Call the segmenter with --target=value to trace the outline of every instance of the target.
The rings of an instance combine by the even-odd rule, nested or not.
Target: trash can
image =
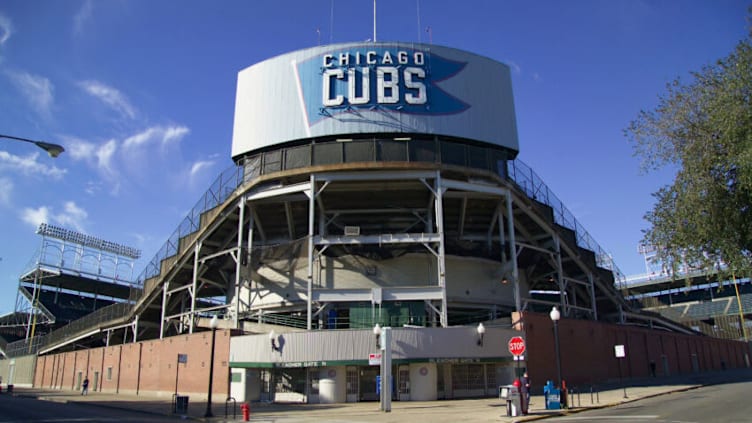
[[[176,397],[175,395],[174,409],[173,413],[180,414],[186,414],[187,412],[188,404],[189,400],[189,396],[183,396],[177,395]]]
[[[522,413],[520,392],[518,387],[514,385],[503,385],[499,387],[499,398],[505,401],[505,404],[507,412],[506,416],[514,417],[518,416]]]
[[[381,395],[381,376],[377,374],[376,379],[376,395],[379,396]],[[392,398],[394,398],[396,393],[395,386],[395,382],[394,378],[391,378],[391,384],[392,384],[391,388],[392,394]]]

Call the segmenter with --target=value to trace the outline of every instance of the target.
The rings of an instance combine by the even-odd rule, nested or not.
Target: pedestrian
[[[530,386],[531,386],[529,377],[527,372],[524,372],[523,376],[521,379],[520,387],[520,391],[522,395],[523,407],[523,413],[526,415],[529,409],[530,399]]]
[[[88,377],[84,377],[86,378],[83,381],[82,387],[82,391],[81,395],[87,395],[88,393],[89,380]]]

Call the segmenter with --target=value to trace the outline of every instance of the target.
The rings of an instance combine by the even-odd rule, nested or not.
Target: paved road
[[[100,422],[104,423],[111,422],[170,422],[174,423],[175,419],[137,411],[99,407],[83,402],[79,403],[73,402],[62,403],[58,402],[45,401],[32,398],[14,397],[6,394],[0,396],[0,423],[64,423],[73,422],[77,423]]]
[[[593,401],[589,393],[581,395],[570,410],[545,410],[542,396],[533,396],[530,414],[525,416],[508,417],[502,402],[495,398],[419,402],[415,401],[392,402],[392,413],[379,412],[377,403],[316,404],[279,404],[253,403],[252,422],[261,423],[336,423],[399,423],[454,423],[461,421],[507,423],[546,419],[552,422],[570,420],[617,422],[693,423],[706,422],[752,422],[752,400],[743,397],[752,387],[752,369],[736,369],[720,372],[674,376],[670,378],[655,378],[629,381],[626,400],[621,385],[599,386],[598,394]],[[97,406],[110,411],[102,410],[89,419],[78,420],[56,412],[54,408],[48,418],[41,418],[47,413],[31,414],[20,420],[13,414],[6,414],[7,403],[0,401],[0,423],[32,422],[121,421],[174,421],[180,418],[196,420],[212,423],[241,421],[240,416],[224,418],[224,402],[213,404],[214,418],[203,418],[206,403],[192,398],[186,416],[171,415],[171,398],[151,395],[135,395],[95,392],[85,397],[74,391],[16,387],[16,392],[6,399],[15,400],[34,398],[44,399],[54,407],[61,407],[69,403],[80,403],[90,407]],[[24,408],[38,408],[34,405]]]
[[[752,389],[752,381],[740,382],[707,386],[681,392],[676,392],[604,409],[581,412],[573,415],[550,418],[551,422],[576,421],[580,422],[625,423],[640,422],[663,423],[699,423],[708,422],[719,423],[748,422],[752,421],[752,400],[749,393]]]

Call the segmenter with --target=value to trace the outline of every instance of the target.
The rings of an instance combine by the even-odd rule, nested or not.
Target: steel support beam
[[[306,192],[309,197],[308,218],[308,249],[307,254],[308,258],[307,281],[307,296],[306,300],[307,308],[307,330],[312,330],[312,297],[313,275],[313,267],[314,253],[313,255],[314,243],[315,204],[315,199],[318,193],[316,191],[316,175],[311,173],[310,177],[309,188]]]
[[[243,226],[245,218],[246,201],[241,199],[238,205],[239,211],[239,215],[237,231],[237,250],[234,283],[234,290],[235,310],[233,322],[234,327],[238,329],[238,309],[237,304],[239,293],[239,289],[242,282],[240,277],[243,258],[245,254],[243,247]]]

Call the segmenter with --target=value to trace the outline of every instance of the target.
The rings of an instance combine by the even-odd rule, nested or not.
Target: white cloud
[[[67,169],[61,169],[54,165],[49,165],[36,161],[40,153],[32,153],[27,156],[17,156],[5,151],[0,151],[0,169],[7,169],[13,172],[20,172],[27,176],[40,175],[60,179],[67,173]]]
[[[78,232],[85,232],[83,223],[85,222],[88,217],[88,213],[83,209],[79,207],[72,201],[64,202],[64,210],[59,214],[52,216],[56,223],[62,226],[75,228]]]
[[[102,183],[97,181],[88,181],[86,184],[85,192],[90,195],[95,195],[99,192],[102,185]]]
[[[203,161],[198,161],[194,162],[190,170],[189,177],[192,182],[204,169],[209,169],[216,163],[212,160],[205,160]]]
[[[98,171],[101,176],[108,182],[112,184],[111,195],[117,195],[120,187],[119,177],[120,173],[116,167],[116,161],[114,159],[118,150],[118,145],[116,140],[112,139],[98,145],[75,137],[67,136],[60,136],[66,140],[67,150],[69,155],[73,160],[85,162],[91,167]],[[101,180],[97,182],[89,182],[83,191],[90,195],[95,195],[101,188],[104,185]]]
[[[13,190],[14,185],[12,181],[8,178],[0,178],[0,206],[5,206],[10,205],[10,200]]]
[[[93,8],[93,2],[90,0],[86,0],[82,5],[78,12],[74,15],[73,20],[73,26],[74,34],[81,34],[83,31],[83,27],[87,20],[91,19]]]
[[[153,127],[145,130],[137,134],[132,136],[125,139],[122,146],[126,149],[134,148],[145,144],[151,140],[157,137],[156,135],[159,130],[159,127]]]
[[[93,157],[96,146],[92,143],[87,142],[73,137],[67,137],[67,136],[63,138],[66,140],[66,150],[71,158],[75,160],[84,160]]]
[[[163,139],[164,143],[170,142],[174,140],[179,141],[186,135],[191,131],[186,127],[182,126],[174,127],[175,126],[167,128],[165,132]]]
[[[98,99],[120,114],[121,116],[133,119],[136,117],[136,110],[130,103],[126,96],[118,90],[98,81],[89,80],[80,82],[78,85],[87,93]]]
[[[77,231],[85,233],[85,222],[88,217],[88,213],[83,209],[78,206],[72,201],[68,201],[63,204],[63,210],[59,213],[54,213],[52,208],[47,206],[42,206],[36,209],[32,208],[24,208],[21,213],[21,219],[25,222],[36,228],[42,223],[51,223],[75,229]]]
[[[53,95],[54,87],[50,80],[44,77],[38,76],[25,72],[8,71],[7,74],[18,89],[36,111],[46,117],[49,116],[54,99]]]
[[[163,146],[173,142],[179,141],[190,132],[189,128],[182,126],[168,126],[170,127],[154,126],[156,127],[151,127],[139,133],[127,138],[123,142],[123,149],[131,149],[151,143],[158,143]]]
[[[114,171],[112,164],[112,159],[117,149],[117,144],[115,140],[109,140],[104,144],[99,147],[96,152],[97,162],[99,168],[105,170],[110,173],[113,173]]]
[[[74,137],[66,136],[62,136],[66,140],[67,150],[71,158],[75,160],[81,160],[85,161],[97,169],[109,174],[116,174],[113,164],[113,157],[117,149],[117,142],[113,139],[99,145]]]
[[[11,20],[7,17],[0,13],[0,46],[2,46],[11,36],[13,32],[13,26]]]
[[[38,228],[41,223],[45,223],[49,222],[49,209],[44,206],[37,209],[25,208],[21,213],[21,217],[23,221],[29,224],[35,228]]]

